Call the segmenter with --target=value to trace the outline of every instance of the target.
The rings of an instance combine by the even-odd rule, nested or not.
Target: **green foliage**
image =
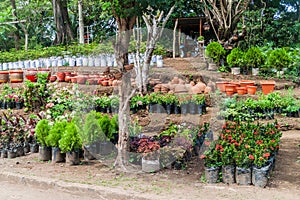
[[[269,67],[277,69],[279,71],[283,69],[284,68],[289,68],[292,60],[290,56],[284,48],[279,48],[272,50],[269,55],[267,62]]]
[[[62,137],[59,141],[59,147],[63,153],[68,152],[74,151],[80,149],[82,146],[82,142],[81,138],[79,134],[79,131],[74,122],[68,122],[68,124],[66,125],[64,133],[63,133]]]
[[[50,146],[54,147],[58,147],[59,145],[59,141],[61,138],[65,130],[67,123],[66,121],[58,121],[56,122],[55,122],[51,129],[50,128],[49,134],[46,139],[46,140],[49,145]]]
[[[116,138],[117,134],[118,136],[119,130],[118,119],[118,115],[114,115],[111,119],[110,122],[109,131],[108,136],[107,136],[109,140],[111,140],[115,138]]]
[[[47,140],[47,136],[49,135],[49,130],[50,132],[51,126],[49,125],[49,121],[47,119],[43,119],[41,120],[37,123],[37,124],[35,128],[35,132],[37,140],[38,143],[42,146],[49,146],[49,144]]]
[[[262,67],[264,67],[263,66],[265,62],[265,58],[263,54],[259,48],[257,47],[252,47],[247,50],[247,51],[244,55],[245,66],[255,68]]]
[[[110,127],[110,120],[108,115],[104,115],[103,117],[98,120],[98,122],[102,130],[103,135],[102,133],[99,137],[100,142],[101,141],[105,141],[109,138],[107,138],[109,133]]]
[[[226,59],[229,66],[232,67],[243,67],[244,57],[244,52],[239,48],[234,48],[227,57]]]
[[[211,42],[211,43],[207,45],[205,52],[207,56],[211,58],[215,63],[219,65],[220,61],[220,59],[224,57],[226,53],[225,49],[222,46],[222,45],[217,42]]]
[[[86,115],[85,120],[83,127],[83,131],[81,132],[80,133],[81,138],[84,145],[88,145],[93,143],[97,141],[101,138],[105,138],[104,132],[103,132],[98,120],[102,118],[95,112],[97,111],[91,111]],[[80,126],[80,124],[77,125]]]

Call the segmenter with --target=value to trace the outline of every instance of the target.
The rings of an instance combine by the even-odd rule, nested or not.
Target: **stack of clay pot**
[[[167,84],[156,84],[154,87],[154,92],[172,93],[179,94],[185,94],[187,93],[192,94],[196,94],[207,93],[211,92],[211,87],[207,86],[207,85],[201,82],[196,83],[193,81],[192,81],[188,84],[183,80],[177,77],[175,77]]]
[[[240,94],[238,95],[249,94],[253,95],[256,93],[256,89],[255,82],[250,80],[241,80],[243,81],[235,82],[216,82],[216,85],[218,89],[222,92],[226,92],[227,95],[230,96],[236,93]]]

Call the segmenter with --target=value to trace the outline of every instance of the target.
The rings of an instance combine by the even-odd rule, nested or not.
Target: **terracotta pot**
[[[225,92],[225,85],[229,84],[227,83],[229,82],[216,82],[216,85],[218,89],[222,92]]]
[[[59,82],[64,82],[65,80],[65,76],[66,76],[65,72],[57,72],[57,78]]]
[[[108,86],[108,82],[109,81],[106,80],[102,81],[102,86]]]
[[[55,82],[57,79],[57,77],[53,75],[54,76],[50,76],[50,80],[51,82]]]
[[[71,76],[72,73],[70,72],[64,72],[65,74],[65,76]]]
[[[65,78],[65,82],[71,82],[71,78],[73,78],[69,75],[66,75]]]
[[[237,91],[237,92],[239,95],[243,95],[247,93],[246,91],[246,87],[236,87]]]
[[[86,82],[87,77],[85,76],[77,76],[77,83],[80,84],[85,84]]]
[[[24,74],[23,70],[10,70],[9,75],[10,73],[9,79],[10,77],[10,82],[13,83],[19,83],[23,82],[23,74]]]
[[[266,95],[274,91],[275,86],[276,82],[272,80],[263,80],[265,81],[260,81],[260,83],[262,87],[262,92]]]
[[[229,96],[231,96],[235,93],[233,88],[227,88],[226,90],[226,94]]]
[[[225,87],[225,92],[229,91],[233,91],[235,94],[236,90],[236,85],[234,84],[226,84]]]
[[[0,83],[7,83],[9,79],[9,71],[0,71]]]
[[[241,87],[254,86],[255,82],[254,81],[246,80],[242,80],[241,82],[240,80],[240,85]]]
[[[253,95],[255,95],[257,88],[256,86],[247,86],[247,93]]]
[[[196,84],[195,87],[198,87],[201,92],[203,93],[206,87],[206,85],[204,83],[200,82]]]
[[[77,83],[77,77],[75,76],[73,77],[71,77],[71,82],[73,83]]]
[[[212,89],[211,87],[207,86],[204,91],[204,94],[207,94],[211,93]]]

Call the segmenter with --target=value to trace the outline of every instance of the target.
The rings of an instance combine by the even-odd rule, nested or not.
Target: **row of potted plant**
[[[130,140],[131,162],[135,164],[142,164],[142,170],[146,172],[152,172],[157,171],[162,168],[172,166],[177,169],[182,169],[191,158],[194,155],[198,155],[203,142],[205,138],[209,132],[209,123],[205,123],[199,126],[188,125],[183,123],[179,125],[174,124],[170,124],[168,128],[157,135],[152,137],[146,136],[141,134],[142,129],[134,129],[139,131],[131,135]],[[134,126],[137,127],[136,123]]]
[[[58,119],[54,121],[49,120],[42,117],[31,118],[27,120],[22,116],[17,116],[4,114],[3,116],[1,128],[2,132],[0,137],[1,141],[1,156],[3,157],[15,158],[13,157],[24,155],[29,152],[29,148],[32,146],[31,152],[34,153],[39,152],[39,160],[43,161],[64,162],[67,157],[68,164],[79,164],[79,152],[84,149],[87,158],[91,159],[100,154],[103,155],[107,155],[113,151],[113,144],[116,144],[118,139],[118,119],[117,115],[110,118],[108,115],[103,115],[94,111],[92,111],[87,114],[73,117],[68,120],[64,119]]]
[[[256,124],[248,122],[246,123],[242,123],[238,121],[233,122],[227,122],[223,125],[222,130],[218,138],[218,140],[210,142],[209,146],[209,150],[205,151],[201,157],[204,161],[206,176],[207,181],[211,183],[217,182],[219,173],[222,166],[222,181],[225,183],[231,184],[236,182],[241,185],[248,185],[253,184],[260,187],[265,187],[268,181],[270,171],[274,164],[276,155],[279,149],[280,143],[280,139],[282,134],[279,130],[279,125],[277,122],[265,124],[256,123]]]
[[[205,95],[201,94],[193,94],[195,95],[183,94],[177,95],[170,93],[165,94],[160,92],[154,92],[144,96],[137,95],[131,98],[131,109],[135,112],[140,109],[145,109],[148,104],[148,109],[150,113],[156,112],[161,113],[165,112],[168,114],[188,114],[186,113],[195,114],[202,114],[206,112]]]
[[[300,100],[293,97],[292,89],[287,94],[283,95],[277,92],[271,93],[267,95],[260,95],[257,101],[251,98],[241,99],[238,100],[237,97],[225,99],[221,108],[220,115],[228,120],[239,119],[243,120],[268,119],[274,119],[274,114],[284,114],[289,117],[299,117],[300,111]]]

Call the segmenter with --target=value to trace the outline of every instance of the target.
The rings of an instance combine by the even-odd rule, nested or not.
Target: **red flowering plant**
[[[160,147],[159,142],[155,141],[150,138],[141,138],[138,143],[138,148],[137,150],[138,152],[143,154],[143,158],[146,160],[155,160],[159,158],[159,153]]]
[[[204,165],[209,168],[212,167],[218,167],[222,166],[222,163],[220,155],[223,149],[221,145],[217,143],[219,141],[214,141],[209,143],[209,149],[204,152],[200,157],[200,158],[204,160]],[[208,143],[207,140],[206,143]]]

